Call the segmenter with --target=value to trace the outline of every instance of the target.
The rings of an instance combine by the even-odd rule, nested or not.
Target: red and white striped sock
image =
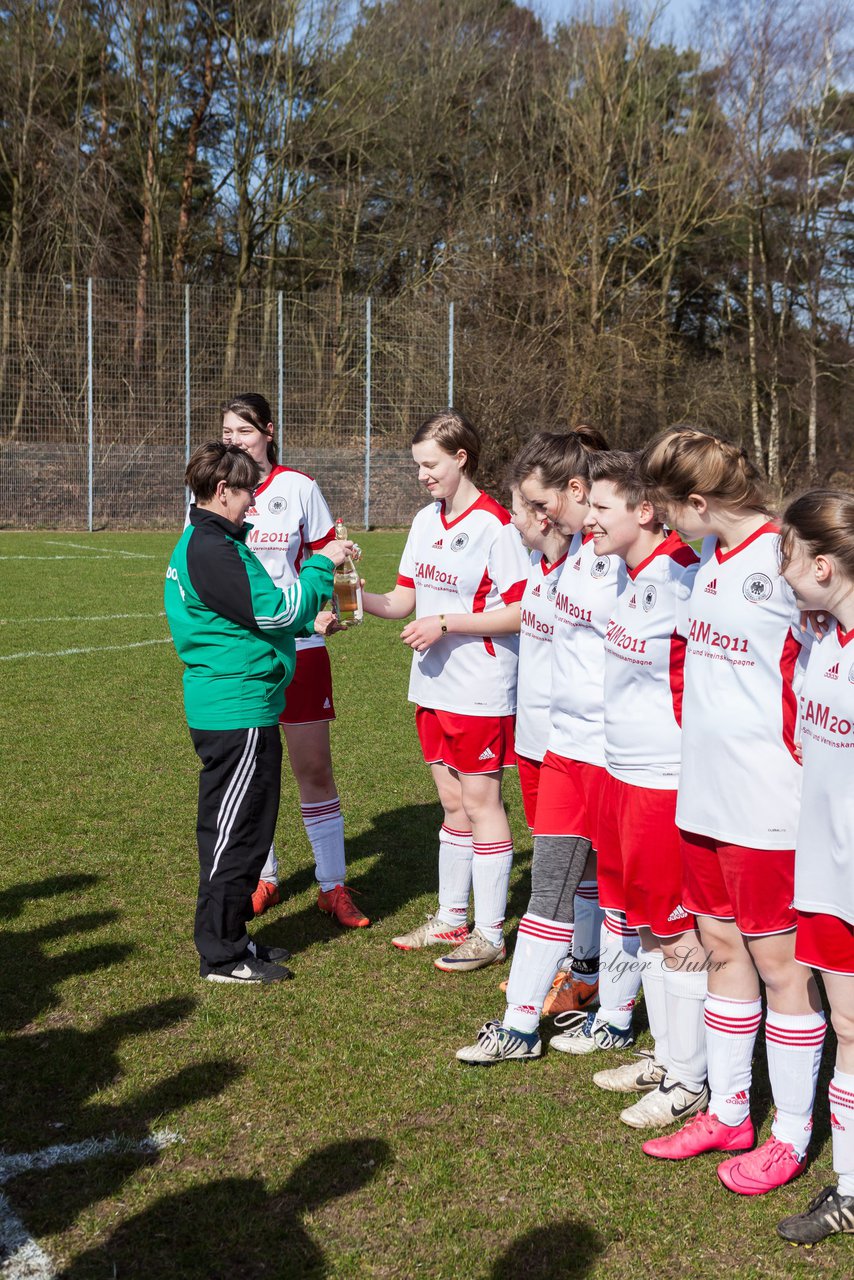
[[[760,999],[740,1000],[710,994],[706,997],[704,1014],[708,1062],[708,1076],[711,1095],[709,1110],[724,1124],[736,1127],[749,1116],[749,1093],[752,1077],[752,1058],[755,1041],[762,1018],[762,1004]]]
[[[443,823],[439,835],[439,898],[438,919],[454,926],[464,925],[467,919],[472,880],[472,832],[452,829]]]
[[[765,1034],[769,1076],[776,1113],[771,1132],[780,1141],[790,1143],[800,1158],[806,1153],[812,1133],[812,1117],[819,1067],[826,1029],[825,1015],[818,1011],[794,1016],[779,1013],[769,1008],[766,1017]]]
[[[339,799],[337,795],[328,801],[301,805],[302,820],[313,852],[316,869],[316,878],[325,893],[345,882],[346,870],[344,839],[344,824]]]
[[[584,961],[597,960],[599,956],[601,930],[604,918],[604,913],[599,904],[597,880],[581,881],[576,892],[574,904],[575,929],[572,952],[574,961]],[[584,981],[591,982],[596,980],[596,975],[589,973],[589,967],[582,972],[573,970],[573,975]]]
[[[627,1030],[631,1025],[635,1000],[641,984],[642,967],[638,959],[640,941],[636,930],[627,924],[623,913],[606,910],[600,937],[599,1008],[593,1025],[609,1024],[621,1030]]]
[[[833,1169],[839,1175],[838,1190],[841,1195],[854,1195],[854,1076],[841,1072],[837,1066],[829,1086],[830,1115],[832,1139]]]
[[[513,850],[512,839],[489,842],[473,841],[472,878],[475,927],[494,945],[498,945],[502,939]]]
[[[566,954],[572,939],[572,925],[526,913],[520,922],[507,989],[507,1007],[503,1021],[505,1025],[524,1032],[535,1031],[539,1024],[543,1003],[561,960]]]

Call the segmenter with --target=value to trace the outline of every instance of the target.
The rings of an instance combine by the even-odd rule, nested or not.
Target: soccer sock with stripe
[[[597,980],[601,928],[604,918],[604,913],[599,905],[597,881],[591,880],[579,884],[574,901],[575,932],[572,943],[572,976],[589,984]]]
[[[708,1064],[708,1078],[711,1095],[709,1109],[723,1124],[736,1127],[749,1116],[749,1093],[752,1076],[751,1068],[754,1045],[762,1017],[761,999],[741,1000],[708,994],[705,1001],[704,1015]]]
[[[800,1159],[806,1152],[812,1134],[812,1117],[818,1073],[826,1029],[825,1017],[821,1012],[793,1015],[777,1013],[769,1007],[766,1014],[765,1033],[769,1075],[776,1112],[771,1132],[779,1141],[791,1143]]]
[[[442,824],[439,835],[439,905],[437,913],[438,919],[453,926],[466,925],[469,900],[472,883],[473,844],[471,831],[459,831]]]
[[[854,1195],[854,1076],[841,1072],[837,1066],[829,1086],[830,1119],[832,1139],[833,1169],[839,1175],[838,1188],[840,1195]]]
[[[278,884],[278,862],[274,843],[272,843],[269,850],[266,861],[259,877],[259,881],[266,881],[274,884]]]
[[[572,925],[549,920],[526,912],[519,924],[515,949],[507,987],[507,1007],[503,1021],[505,1025],[524,1032],[534,1032],[539,1024],[543,1003],[559,965],[572,939]]]
[[[663,955],[661,949],[647,950],[640,946],[638,953],[638,961],[641,967],[642,986],[650,1031],[653,1037],[655,1061],[669,1068],[668,1029],[664,982]]]
[[[491,944],[498,946],[502,940],[513,851],[512,839],[487,842],[473,841],[472,878],[475,926]]]
[[[638,958],[640,942],[637,932],[627,924],[623,913],[606,910],[601,932],[600,947],[599,998],[600,1007],[596,1015],[594,1027],[605,1023],[624,1031],[629,1029],[636,997],[641,985],[641,968]]]
[[[327,801],[301,805],[302,820],[313,852],[316,868],[315,875],[322,891],[326,892],[344,883],[346,876],[344,837],[344,824],[338,795]]]
[[[702,1087],[707,1077],[707,1050],[704,1017],[704,1005],[707,992],[707,974],[705,969],[697,971],[674,967],[665,962],[662,969],[668,1034],[667,1045],[669,1054],[667,1084],[677,1081],[697,1093]]]

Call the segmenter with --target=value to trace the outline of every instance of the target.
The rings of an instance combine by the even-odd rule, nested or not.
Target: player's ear
[[[571,477],[567,486],[567,492],[576,502],[584,504],[589,502],[588,494],[582,482],[578,477]]]
[[[703,495],[697,494],[689,494],[687,505],[691,506],[695,513],[699,516],[704,515],[708,510],[708,504],[707,500]]]
[[[815,578],[817,583],[824,584],[828,582],[832,576],[834,565],[830,558],[823,555],[817,555],[814,561],[814,568]]]

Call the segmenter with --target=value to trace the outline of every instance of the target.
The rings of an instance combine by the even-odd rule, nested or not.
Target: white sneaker
[[[599,1050],[620,1049],[629,1047],[634,1041],[634,1034],[631,1027],[623,1030],[603,1022],[594,1028],[596,1013],[591,1011],[584,1019],[578,1021],[566,1031],[552,1038],[548,1046],[559,1051],[577,1055],[590,1053]]]
[[[499,945],[493,944],[475,927],[467,938],[450,953],[434,961],[434,965],[439,969],[447,972],[466,971],[482,968],[506,960],[506,947],[503,937]]]
[[[456,1054],[457,1059],[470,1064],[489,1065],[508,1060],[532,1060],[540,1057],[542,1053],[542,1046],[538,1032],[524,1033],[515,1029],[503,1026],[500,1022],[493,1020],[484,1025],[478,1033],[476,1043],[460,1049]]]
[[[644,1050],[634,1055],[642,1061],[629,1062],[617,1067],[596,1072],[593,1077],[593,1083],[603,1090],[624,1093],[646,1093],[657,1088],[666,1075],[666,1068],[660,1063],[656,1062],[652,1051]]]
[[[468,924],[456,926],[443,921],[434,915],[427,915],[426,922],[408,933],[392,938],[392,944],[402,950],[418,949],[433,945],[457,946],[464,942],[468,936]]]
[[[662,1128],[683,1122],[700,1111],[705,1111],[709,1104],[709,1090],[705,1082],[699,1091],[691,1090],[676,1080],[668,1086],[663,1080],[654,1091],[646,1093],[641,1099],[620,1113],[620,1120],[627,1125],[636,1129],[651,1128]]]

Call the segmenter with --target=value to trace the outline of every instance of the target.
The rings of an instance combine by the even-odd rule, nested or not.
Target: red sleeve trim
[[[505,592],[500,593],[503,600],[506,605],[520,602],[524,593],[526,585],[525,580],[514,584]]]
[[[782,651],[779,665],[782,678],[782,724],[784,744],[791,755],[800,764],[795,747],[795,736],[797,721],[798,702],[793,685],[795,667],[802,645],[789,630]]]
[[[413,579],[404,575],[398,574],[396,585],[405,587],[415,589],[415,583]]]
[[[669,661],[669,679],[673,711],[676,721],[681,729],[682,723],[682,711],[684,688],[684,664],[687,645],[687,640],[675,631],[671,634]]]
[[[310,550],[314,552],[319,551],[329,543],[335,539],[335,534],[334,527],[330,527],[329,531],[320,538],[314,540],[309,544]]]

